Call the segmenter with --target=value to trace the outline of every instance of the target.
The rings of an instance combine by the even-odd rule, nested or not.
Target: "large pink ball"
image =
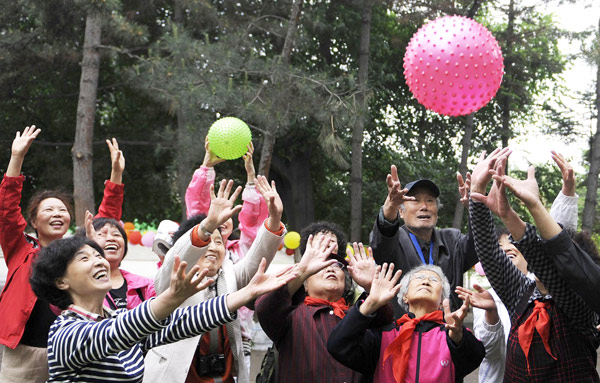
[[[489,102],[495,95],[500,86],[504,68],[501,50],[495,38],[485,27],[469,18],[458,16],[445,16],[428,23],[420,28],[410,40],[404,58],[404,75],[410,90],[420,103],[429,109],[441,114],[452,116],[466,115],[477,111]]]

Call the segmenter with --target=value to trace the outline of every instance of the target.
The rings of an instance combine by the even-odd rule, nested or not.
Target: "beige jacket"
[[[160,346],[148,351],[145,361],[144,383],[157,382],[164,382],[181,383],[185,382],[200,336],[196,336],[171,344]],[[267,266],[272,261],[281,242],[282,236],[275,235],[270,232],[262,225],[251,247],[245,257],[234,265],[229,259],[225,259],[218,273],[220,278],[225,278],[227,291],[217,291],[217,295],[232,293],[247,285],[258,269],[260,262],[263,257],[267,259]],[[188,271],[207,252],[207,247],[198,248],[192,245],[190,231],[179,239],[166,255],[162,266],[159,270],[155,279],[155,289],[158,295],[168,288],[175,255],[179,255],[180,259],[188,263]],[[248,371],[244,361],[239,319],[226,324],[231,349],[234,359],[234,373],[237,377],[237,383],[249,383]],[[198,304],[206,300],[206,289],[189,298],[183,303],[181,307]]]

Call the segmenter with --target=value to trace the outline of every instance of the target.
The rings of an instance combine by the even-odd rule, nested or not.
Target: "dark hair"
[[[86,245],[88,245],[104,256],[103,249],[95,242],[87,238],[77,235],[68,238],[56,240],[40,250],[32,266],[32,273],[30,277],[30,283],[33,291],[38,298],[45,300],[61,309],[65,309],[73,302],[68,292],[60,289],[56,286],[56,281],[65,275],[68,265],[72,260],[79,249]]]
[[[322,233],[331,232],[336,236],[338,245],[338,257],[344,259],[347,243],[344,232],[342,230],[337,224],[326,221],[318,221],[310,224],[301,230],[301,240],[299,248],[302,255],[305,252],[308,238],[310,235],[314,235],[318,233]],[[342,296],[349,305],[354,294],[354,286],[353,281],[346,267],[344,268],[345,282],[345,288]]]
[[[104,226],[108,224],[114,226],[119,231],[122,236],[124,240],[124,245],[123,260],[127,254],[128,250],[128,241],[127,234],[120,222],[116,220],[111,218],[102,217],[98,217],[93,219],[92,223],[95,230],[97,231],[101,230]]]
[[[183,236],[187,232],[194,227],[202,222],[207,216],[203,214],[198,214],[190,217],[181,223],[177,231],[173,235],[172,239],[173,239],[172,243],[175,244],[179,238]],[[220,226],[216,229],[221,232]]]
[[[504,226],[500,225],[496,225],[495,228],[495,232],[498,240],[500,240],[502,236],[510,236],[510,231]]]
[[[33,227],[32,223],[36,220],[39,206],[42,201],[49,198],[56,198],[60,200],[65,206],[70,216],[70,221],[73,222],[73,208],[71,202],[71,198],[70,194],[64,192],[59,190],[44,190],[35,193],[29,201],[29,205],[27,211],[27,215],[28,223]]]
[[[600,266],[600,256],[597,247],[590,234],[586,231],[582,231],[576,232],[572,230],[567,230],[572,239],[584,252],[588,254],[593,261]]]
[[[345,258],[345,254],[347,243],[344,232],[342,230],[337,224],[331,222],[325,221],[320,221],[318,222],[312,223],[302,229],[301,234],[301,240],[299,249],[302,255],[305,251],[308,238],[311,234],[314,235],[318,233],[322,233],[331,232],[336,236],[338,245],[338,252],[341,252],[340,256]]]

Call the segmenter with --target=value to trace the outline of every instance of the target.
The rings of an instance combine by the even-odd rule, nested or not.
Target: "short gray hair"
[[[444,273],[440,267],[435,265],[421,265],[412,269],[406,274],[401,278],[400,284],[402,285],[397,297],[398,298],[398,302],[403,309],[408,312],[409,308],[407,303],[403,299],[406,294],[408,290],[408,286],[410,282],[413,275],[421,271],[426,270],[431,271],[437,274],[441,278],[442,284],[442,300],[449,298],[450,294],[450,285],[448,280]]]

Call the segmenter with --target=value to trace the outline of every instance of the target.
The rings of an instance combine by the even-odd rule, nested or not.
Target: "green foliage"
[[[402,63],[406,45],[423,21],[448,13],[466,14],[472,1],[404,2],[375,2],[372,14],[367,116],[361,116],[357,97],[359,42],[361,21],[359,1],[305,1],[290,64],[283,63],[281,54],[290,15],[291,1],[139,0],[130,1],[34,0],[0,1],[3,11],[0,16],[0,129],[3,145],[0,151],[0,167],[5,169],[14,132],[34,123],[44,130],[28,154],[23,170],[28,176],[24,192],[24,201],[37,189],[60,186],[72,190],[71,147],[73,142],[86,11],[94,10],[105,14],[94,142],[94,181],[97,204],[111,169],[104,139],[116,136],[126,157],[124,219],[154,224],[164,218],[181,219],[181,188],[203,157],[206,129],[219,116],[236,116],[249,123],[254,137],[256,166],[266,128],[277,131],[274,157],[283,168],[273,171],[273,177],[284,177],[296,159],[300,158],[313,186],[302,198],[314,201],[314,218],[334,221],[348,229],[350,213],[350,168],[352,127],[360,117],[365,117],[363,156],[363,240],[367,239],[376,214],[386,196],[385,178],[392,163],[398,166],[402,183],[419,178],[432,178],[442,189],[439,225],[450,226],[457,196],[455,179],[465,118],[447,118],[428,111],[415,101],[404,82]],[[565,65],[555,41],[560,34],[549,17],[533,11],[520,18],[512,60],[516,69],[504,80],[499,96],[510,95],[518,126],[542,116],[551,120],[556,134],[571,134],[573,122],[558,112],[560,104],[550,90],[550,83]],[[495,147],[500,137],[502,107],[496,99],[476,114],[471,154]],[[239,185],[246,181],[242,160],[217,165],[218,177],[234,178]],[[498,22],[484,5],[477,18],[490,27],[501,42],[505,24]],[[538,171],[545,201],[550,201],[556,186],[550,168]],[[551,102],[535,105],[536,95],[550,93]],[[285,206],[286,220],[294,208]]]

